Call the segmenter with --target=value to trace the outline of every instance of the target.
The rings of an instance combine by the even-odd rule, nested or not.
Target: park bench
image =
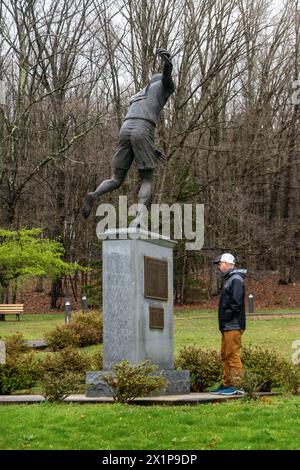
[[[10,314],[16,315],[16,320],[20,321],[20,319],[19,315],[24,313],[24,304],[0,304],[0,318],[2,315],[4,321],[5,319],[5,315],[12,315]]]

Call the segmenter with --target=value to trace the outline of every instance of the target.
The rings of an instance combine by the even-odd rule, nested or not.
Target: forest
[[[253,273],[277,272],[285,279],[294,281],[300,274],[300,145],[299,132],[300,76],[300,6],[297,0],[56,0],[0,0],[0,227],[4,230],[42,228],[41,236],[63,243],[65,261],[94,268],[97,277],[101,268],[101,243],[97,240],[95,211],[87,220],[80,214],[86,194],[110,176],[112,155],[122,121],[127,111],[129,98],[147,84],[151,75],[161,71],[161,62],[155,51],[160,47],[170,50],[173,55],[175,91],[162,112],[156,131],[157,145],[167,157],[167,162],[156,167],[152,203],[204,204],[205,228],[203,249],[188,252],[182,239],[175,251],[175,302],[184,303],[188,300],[188,288],[203,276],[212,295],[218,287],[211,260],[224,251],[233,252],[239,263]],[[130,205],[135,202],[139,186],[138,173],[133,164],[123,186],[101,200],[117,205],[119,195],[128,195]],[[52,306],[56,306],[57,297],[62,285],[61,278],[52,282]]]

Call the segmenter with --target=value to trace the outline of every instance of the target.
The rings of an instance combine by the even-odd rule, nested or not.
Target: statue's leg
[[[112,173],[112,175],[111,179],[103,181],[92,194],[94,194],[95,199],[104,194],[120,187],[126,176],[128,171],[127,169],[115,168],[113,168]]]
[[[138,203],[147,206],[149,205],[151,201],[152,191],[152,187],[153,169],[139,169],[139,175],[141,179],[141,184],[140,189],[138,195]]]
[[[153,169],[139,169],[139,175],[141,179],[141,184],[140,189],[138,195],[138,204],[141,204],[147,208],[151,201],[152,192],[151,188],[152,188]],[[147,222],[144,211],[142,206],[135,218],[130,225],[134,225],[137,227],[142,227],[146,229]]]
[[[97,188],[94,192],[88,193],[82,213],[85,218],[88,217],[92,209],[94,203],[97,198],[106,193],[114,190],[118,188],[123,182],[132,163],[133,157],[133,152],[131,147],[130,140],[126,132],[123,132],[121,128],[117,145],[115,152],[112,158],[112,175],[111,179],[103,181]]]
[[[127,175],[128,169],[113,168],[112,177],[108,180],[104,180],[97,188],[94,192],[88,193],[82,212],[84,217],[87,218],[91,211],[94,203],[98,197],[106,193],[114,190],[118,188],[122,183]]]

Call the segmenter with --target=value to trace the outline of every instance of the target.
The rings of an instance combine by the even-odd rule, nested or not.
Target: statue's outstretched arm
[[[164,63],[163,74],[163,83],[165,87],[171,95],[175,91],[175,86],[172,77],[172,72],[173,66],[171,53],[167,50],[160,47],[157,51],[157,55],[159,55],[162,59]]]

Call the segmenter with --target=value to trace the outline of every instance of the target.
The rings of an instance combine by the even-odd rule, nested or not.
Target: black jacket
[[[233,268],[232,270],[228,271],[223,275],[224,283],[220,298],[218,314],[219,322],[219,328],[221,331],[232,330],[245,330],[246,326],[245,303],[245,293],[244,278],[246,274],[246,270]]]

